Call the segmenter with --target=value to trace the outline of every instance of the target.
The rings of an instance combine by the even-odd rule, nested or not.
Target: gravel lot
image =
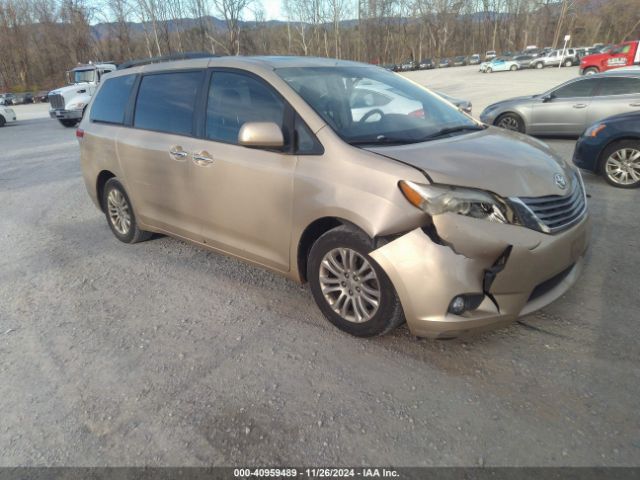
[[[321,317],[307,288],[240,262],[164,237],[130,247],[117,241],[87,195],[81,178],[74,132],[47,118],[46,105],[15,106],[20,121],[0,131],[0,465],[364,465],[640,465],[640,357],[637,337],[640,324],[639,192],[610,188],[601,178],[586,176],[594,228],[590,254],[580,283],[556,303],[508,328],[465,340],[441,341],[415,340],[404,326],[386,337],[364,340],[342,334]],[[576,68],[482,74],[474,66],[408,74],[416,81],[473,101],[475,114],[492,101],[509,96],[540,92],[578,73]],[[575,141],[555,140],[548,143],[569,158]]]

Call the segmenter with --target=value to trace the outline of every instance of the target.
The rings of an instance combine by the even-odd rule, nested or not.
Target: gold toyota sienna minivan
[[[481,124],[439,96],[401,76],[372,65],[327,59],[288,57],[211,57],[142,65],[121,69],[105,77],[78,128],[83,176],[90,196],[104,214],[114,235],[125,244],[149,239],[151,232],[163,233],[269,268],[299,282],[308,281],[315,301],[326,318],[340,329],[359,337],[385,333],[405,321],[415,336],[450,337],[505,324],[546,305],[565,293],[579,275],[588,241],[588,218],[585,190],[578,170],[536,139]]]

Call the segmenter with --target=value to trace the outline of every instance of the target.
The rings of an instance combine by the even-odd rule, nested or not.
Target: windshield
[[[349,66],[345,67],[319,67],[283,68],[276,71],[323,119],[342,139],[351,144],[395,144],[412,143],[429,140],[447,132],[460,131],[483,128],[479,124],[436,95],[431,93],[401,76],[376,67]]]
[[[73,70],[69,72],[70,83],[82,83],[93,82],[95,79],[95,69],[91,69],[87,70]]]

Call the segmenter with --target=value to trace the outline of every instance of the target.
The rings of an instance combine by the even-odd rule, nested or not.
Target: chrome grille
[[[54,109],[64,109],[65,107],[65,103],[64,98],[62,95],[58,94],[51,94],[49,95],[48,96],[49,102],[53,110]]]
[[[570,227],[581,220],[587,212],[587,206],[581,180],[576,175],[573,182],[573,190],[566,196],[554,195],[539,197],[519,197],[518,199],[531,216],[526,223],[530,224],[532,220],[538,224],[538,229],[548,233],[555,233]]]

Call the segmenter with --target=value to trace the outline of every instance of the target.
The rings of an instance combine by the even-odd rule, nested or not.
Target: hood
[[[537,97],[539,95],[537,94],[535,95],[530,95],[515,97],[504,100],[491,104],[484,109],[487,110],[495,108],[512,102],[517,102],[525,100],[529,100]]]
[[[595,53],[597,54],[593,54],[585,56],[581,58],[581,64],[595,64],[600,63],[600,61],[610,57],[612,56],[608,53]]]
[[[405,145],[367,148],[368,150],[416,167],[422,170],[436,183],[474,188],[493,192],[504,197],[532,197],[550,195],[563,195],[572,190],[575,179],[573,168],[542,142],[527,136],[493,127],[481,131],[458,135],[439,140]],[[565,189],[560,189],[553,180],[556,174],[563,174],[568,184]]]
[[[90,95],[90,89],[91,89],[89,84],[73,84],[75,85],[70,85],[53,90],[49,93],[50,95],[59,94],[66,98],[71,98],[77,95],[81,95],[86,94]]]

